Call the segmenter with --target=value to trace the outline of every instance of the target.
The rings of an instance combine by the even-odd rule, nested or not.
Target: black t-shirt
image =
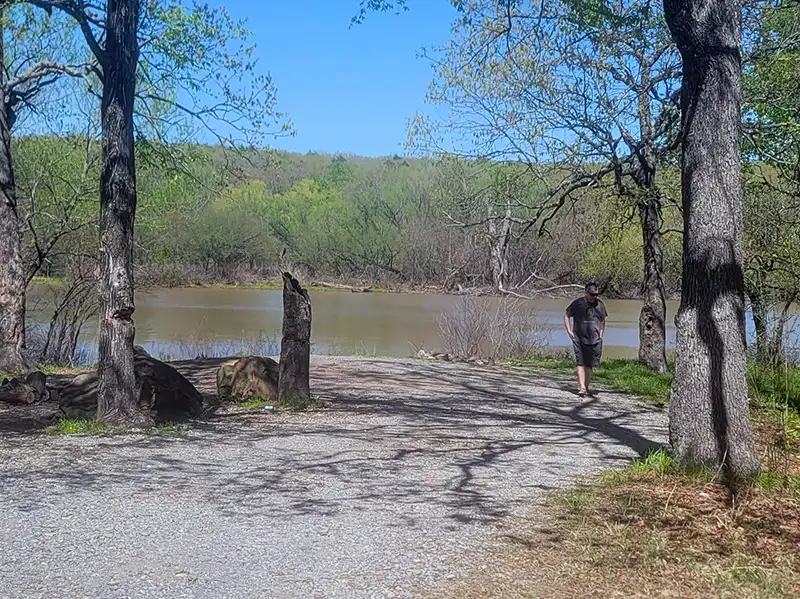
[[[600,327],[607,317],[607,312],[605,306],[602,301],[598,299],[594,304],[590,303],[584,298],[579,298],[574,301],[567,307],[566,312],[567,316],[573,318],[573,331],[581,344],[588,345],[595,345],[601,341],[600,334]]]

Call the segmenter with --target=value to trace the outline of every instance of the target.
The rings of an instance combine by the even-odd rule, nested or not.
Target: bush
[[[787,365],[771,367],[760,365],[756,363],[751,363],[748,368],[748,381],[751,395],[756,399],[782,405],[786,405],[800,411],[800,368]]]
[[[475,358],[487,360],[499,360],[513,358],[528,358],[539,352],[545,343],[544,329],[531,303],[523,299],[506,297],[498,299],[462,297],[455,307],[442,313],[437,320],[437,326],[447,352],[461,358]]]

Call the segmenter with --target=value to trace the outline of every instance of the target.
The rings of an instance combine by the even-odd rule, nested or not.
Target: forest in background
[[[154,153],[149,146],[139,147],[138,194],[135,258],[139,286],[173,286],[215,284],[246,284],[275,279],[281,270],[289,267],[311,278],[393,288],[431,288],[448,291],[493,287],[491,252],[500,237],[491,214],[510,200],[529,209],[517,212],[506,245],[509,285],[532,289],[592,280],[606,282],[611,296],[637,297],[642,280],[641,236],[633,205],[611,194],[594,192],[562,208],[540,228],[536,215],[546,201],[543,186],[518,166],[457,159],[381,158],[256,150],[232,154],[211,146],[191,145]],[[82,257],[92,260],[97,251],[96,169],[99,163],[99,144],[82,137],[28,136],[14,140],[20,201],[29,217],[29,234],[24,237],[26,262],[33,265],[42,243],[55,241],[36,274],[64,278]],[[673,207],[665,208],[665,266],[667,289],[674,294],[680,285],[680,213]],[[181,153],[181,164],[153,158]],[[538,224],[526,228],[516,221],[529,220]]]

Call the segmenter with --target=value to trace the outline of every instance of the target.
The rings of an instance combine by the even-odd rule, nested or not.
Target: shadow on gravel
[[[396,513],[398,525],[418,525],[409,506],[424,505],[443,510],[455,525],[493,522],[509,514],[536,490],[552,488],[600,466],[614,466],[658,447],[659,428],[642,426],[657,409],[609,395],[587,400],[563,394],[564,379],[474,367],[372,360],[318,364],[313,373],[314,393],[332,406],[316,413],[220,417],[193,424],[186,433],[174,436],[140,435],[93,438],[89,445],[74,437],[48,448],[46,462],[38,469],[5,468],[3,486],[14,491],[14,502],[20,509],[34,510],[43,499],[92,491],[168,495],[175,500],[204,500],[227,515],[270,514],[285,519],[309,514],[333,516],[344,511]],[[209,375],[208,364],[180,370],[197,385],[196,377]],[[47,488],[46,498],[36,490]]]

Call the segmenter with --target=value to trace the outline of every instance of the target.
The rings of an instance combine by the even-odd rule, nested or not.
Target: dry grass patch
[[[800,492],[784,488],[755,489],[733,500],[725,488],[701,474],[696,476],[670,473],[660,467],[669,461],[660,457],[622,473],[610,473],[592,484],[556,494],[530,517],[508,524],[499,550],[471,577],[430,597],[469,599],[541,598],[546,599],[572,599],[578,597],[618,598],[719,599],[795,599],[800,597]]]

